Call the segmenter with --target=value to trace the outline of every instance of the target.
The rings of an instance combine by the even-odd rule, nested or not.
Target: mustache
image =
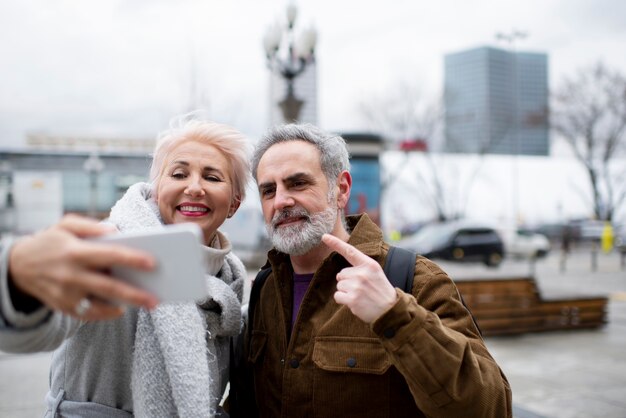
[[[272,220],[272,226],[275,227],[279,223],[287,219],[294,217],[301,217],[305,218],[308,223],[310,220],[310,215],[308,211],[303,208],[286,208],[275,214]]]

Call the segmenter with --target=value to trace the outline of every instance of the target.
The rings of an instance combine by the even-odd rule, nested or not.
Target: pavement
[[[575,249],[568,259],[565,272],[560,271],[559,254],[552,254],[533,265],[523,261],[506,260],[499,268],[486,268],[481,265],[438,262],[454,279],[482,277],[509,277],[534,274],[541,292],[545,296],[568,294],[587,295],[605,295],[609,297],[608,324],[600,329],[539,333],[502,337],[489,337],[485,339],[487,346],[507,377],[512,387],[515,418],[626,418],[626,270],[621,266],[619,254],[597,254],[595,269],[589,249]],[[0,418],[25,418],[42,417],[45,410],[44,399],[48,386],[48,372],[51,354],[13,355],[0,352]]]
[[[487,337],[485,341],[491,353],[502,369],[512,387],[514,406],[514,417],[519,418],[626,418],[626,269],[621,266],[620,254],[597,254],[594,269],[592,255],[588,247],[573,251],[567,259],[565,271],[561,271],[559,254],[553,254],[533,266],[527,262],[506,261],[499,268],[489,269],[481,266],[439,262],[453,279],[489,277],[508,277],[534,275],[542,296],[550,297],[572,295],[603,295],[609,297],[608,310],[608,324],[600,329],[533,333],[516,336]]]

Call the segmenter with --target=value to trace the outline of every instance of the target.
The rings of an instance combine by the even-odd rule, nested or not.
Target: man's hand
[[[155,296],[117,280],[112,279],[105,271],[113,265],[120,265],[145,270],[153,269],[155,262],[150,255],[133,249],[90,241],[81,238],[95,237],[116,231],[113,227],[105,225],[93,220],[73,215],[68,215],[55,225],[43,231],[19,240],[12,247],[9,256],[9,278],[18,290],[39,300],[48,307],[85,320],[99,320],[116,318],[124,313],[123,307],[115,304],[129,304],[153,309],[158,302]],[[83,315],[78,315],[82,309],[76,309],[85,297],[91,302]]]
[[[349,244],[334,236],[325,233],[322,238],[324,244],[344,257],[352,266],[344,269],[337,274],[337,290],[334,295],[335,301],[339,304],[346,305],[354,315],[369,324],[373,322],[397,302],[397,294],[378,263]]]

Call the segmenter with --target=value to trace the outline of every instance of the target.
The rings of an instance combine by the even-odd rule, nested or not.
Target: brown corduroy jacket
[[[412,296],[397,289],[399,298],[396,304],[371,325],[366,324],[352,314],[348,308],[337,304],[333,297],[336,287],[336,274],[348,265],[343,257],[334,253],[326,259],[316,272],[302,303],[292,331],[291,317],[293,285],[291,264],[286,254],[271,251],[268,259],[273,270],[263,287],[253,317],[251,337],[243,351],[253,372],[254,388],[259,416],[264,418],[291,417],[303,418],[314,417],[396,418],[409,417],[461,417],[500,418],[512,416],[511,393],[507,380],[485,346],[451,279],[435,264],[422,257],[417,257]],[[348,219],[353,226],[349,243],[383,265],[389,246],[383,242],[382,231],[365,215]]]

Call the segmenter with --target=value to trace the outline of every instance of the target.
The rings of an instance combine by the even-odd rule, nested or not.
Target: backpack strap
[[[416,254],[409,250],[400,247],[390,246],[383,269],[385,274],[392,285],[402,290],[406,293],[411,294],[415,270]]]
[[[272,271],[271,267],[269,267],[260,270],[257,274],[252,284],[249,300],[248,307],[248,337],[252,336],[251,335],[251,331],[253,322],[253,316],[256,305],[260,297],[261,290],[264,284]]]
[[[399,288],[408,294],[412,294],[412,288],[415,270],[415,265],[417,254],[409,250],[398,247],[390,246],[383,270],[388,279],[393,286]],[[461,302],[470,315],[474,324],[480,335],[483,334],[473,314],[465,302],[463,297],[457,289]]]

